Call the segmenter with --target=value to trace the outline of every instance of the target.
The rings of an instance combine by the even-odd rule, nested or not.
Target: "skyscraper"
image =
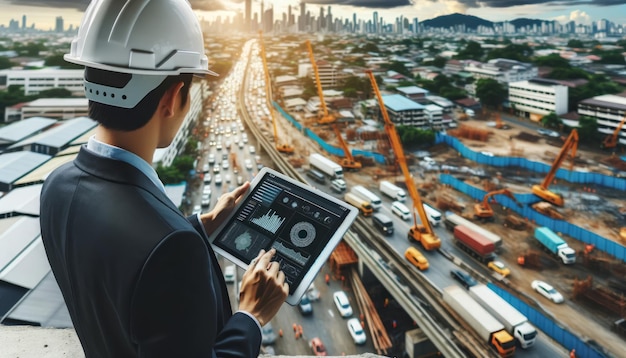
[[[23,15],[22,18],[22,30],[25,30],[26,28],[26,15]]]
[[[56,21],[55,32],[57,32],[59,33],[64,31],[64,22],[63,17],[59,16],[57,18],[56,16]]]
[[[375,11],[373,13],[373,31],[374,33],[378,33],[379,32],[378,25],[378,13],[379,12]]]
[[[300,32],[302,32],[306,31],[306,12],[305,8],[306,4],[305,2],[301,2],[300,5],[300,16],[298,22],[298,28]]]
[[[245,11],[244,26],[244,30],[250,30],[252,29],[251,18],[251,1],[253,0],[245,0]]]

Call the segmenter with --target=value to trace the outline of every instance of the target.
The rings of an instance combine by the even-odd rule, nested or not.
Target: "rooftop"
[[[396,112],[401,111],[417,110],[421,110],[425,107],[399,94],[393,94],[391,95],[383,95],[382,97],[386,107]]]

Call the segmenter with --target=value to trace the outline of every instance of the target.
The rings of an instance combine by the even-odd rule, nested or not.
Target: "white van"
[[[427,214],[428,220],[430,222],[431,226],[439,226],[440,222],[442,221],[442,217],[441,213],[427,204],[423,202],[423,207],[426,214]]]
[[[402,203],[398,201],[394,201],[392,204],[391,209],[392,213],[393,213],[399,217],[404,220],[409,220],[411,216],[410,210],[409,210],[407,206]]]

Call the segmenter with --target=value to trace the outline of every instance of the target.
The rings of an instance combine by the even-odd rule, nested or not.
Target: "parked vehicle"
[[[321,184],[325,184],[326,181],[325,178],[324,174],[317,170],[313,169],[309,169],[306,173],[308,177],[312,179],[316,182]]]
[[[351,188],[351,193],[370,203],[370,204],[375,212],[380,209],[382,205],[380,198],[370,191],[361,185],[357,185]]]
[[[309,165],[317,169],[325,174],[331,178],[338,179],[343,179],[343,174],[342,167],[338,164],[331,160],[317,153],[314,153],[309,156]]]
[[[411,216],[411,214],[407,206],[400,202],[396,201],[395,200],[392,204],[391,209],[392,213],[396,215],[402,219],[403,220],[409,220]]]
[[[333,293],[333,300],[335,304],[337,309],[342,317],[349,317],[353,315],[353,311],[346,294],[344,291],[337,291]]]
[[[440,212],[433,208],[429,205],[425,203],[422,203],[423,207],[430,223],[433,227],[439,226],[442,220],[442,216]]]
[[[450,286],[443,289],[443,299],[463,320],[472,327],[477,334],[488,344],[494,347],[501,357],[509,357],[514,355],[515,349],[515,340],[507,331],[502,323],[495,318],[479,304],[464,290],[457,286]]]
[[[344,197],[344,201],[356,207],[364,217],[372,216],[373,210],[370,204],[353,194],[349,192],[350,193],[346,193]]]
[[[394,231],[393,222],[387,215],[381,213],[377,213],[373,215],[372,219],[374,226],[378,229],[385,235],[392,235]]]
[[[335,179],[331,181],[331,189],[334,191],[338,193],[341,193],[347,189],[347,186],[345,180],[341,179]]]
[[[534,232],[534,237],[548,253],[561,260],[563,264],[574,264],[576,261],[576,254],[574,250],[568,246],[568,244],[560,237],[550,229],[546,227],[537,227]]]
[[[540,294],[555,303],[562,303],[564,300],[563,296],[559,292],[546,282],[538,280],[531,281],[531,287]]]
[[[347,321],[347,324],[348,330],[356,345],[364,344],[366,341],[366,335],[364,330],[360,323],[358,318],[352,318]]]
[[[405,251],[405,258],[413,265],[422,271],[429,269],[429,263],[425,256],[416,248],[411,246]]]
[[[495,245],[483,236],[464,226],[459,225],[454,228],[454,236],[457,245],[481,262],[488,262],[494,260]]]
[[[497,249],[501,248],[503,242],[501,237],[462,217],[450,211],[447,211],[444,216],[445,217],[444,222],[445,225],[448,230],[453,231],[455,226],[462,225],[470,229],[475,232],[480,234],[484,237],[493,242]]]
[[[309,315],[313,313],[313,307],[310,301],[306,295],[304,295],[298,304],[298,308],[302,315]]]
[[[379,185],[379,189],[383,194],[396,201],[405,202],[406,200],[406,193],[403,189],[388,181],[382,180]]]
[[[465,272],[460,270],[451,270],[450,273],[451,277],[459,282],[466,289],[468,289],[473,286],[477,285],[477,282],[472,276]]]
[[[520,343],[521,347],[525,349],[534,345],[537,337],[537,331],[534,326],[529,323],[527,317],[525,316],[490,288],[483,284],[479,284],[469,288],[469,293],[476,301],[499,321],[503,324],[509,333]]]

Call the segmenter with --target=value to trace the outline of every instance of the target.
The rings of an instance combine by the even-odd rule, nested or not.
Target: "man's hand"
[[[241,289],[239,294],[240,298],[239,309],[254,315],[262,326],[271,320],[276,314],[288,295],[289,291],[289,287],[285,280],[285,275],[283,271],[279,270],[279,263],[271,260],[275,253],[275,248],[267,252],[261,251],[257,257],[250,264],[242,278]]]
[[[201,221],[208,236],[210,236],[213,231],[217,229],[222,222],[239,202],[243,197],[243,196],[248,190],[250,186],[250,182],[246,182],[232,191],[223,194],[218,200],[214,208],[209,212],[200,216]]]

